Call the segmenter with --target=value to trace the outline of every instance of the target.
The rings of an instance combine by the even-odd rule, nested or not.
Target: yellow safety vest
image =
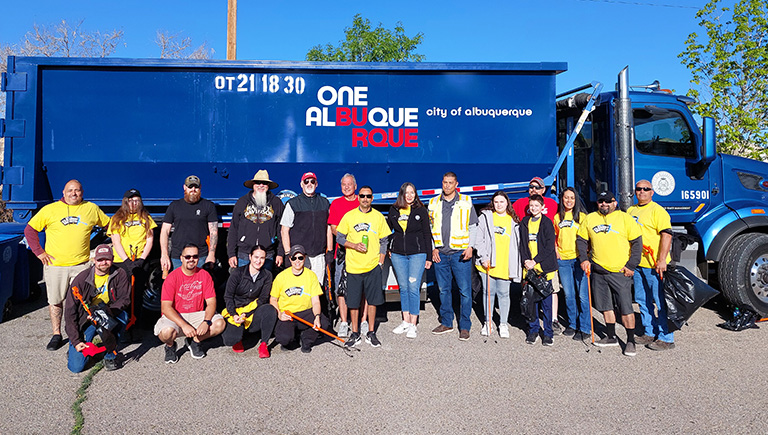
[[[457,192],[458,198],[455,203],[452,210],[449,240],[449,248],[457,250],[463,250],[469,247],[469,223],[472,205],[472,199],[467,195],[461,194]],[[429,216],[433,239],[436,247],[441,247],[445,245],[442,239],[442,194],[430,199],[428,206]]]

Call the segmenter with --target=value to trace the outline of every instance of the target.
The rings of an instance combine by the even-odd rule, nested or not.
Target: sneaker
[[[177,346],[175,342],[174,342],[173,346],[169,346],[165,345],[165,358],[164,360],[166,364],[172,364],[177,363],[179,359],[177,353]]]
[[[545,346],[553,346],[554,342],[553,341],[553,337],[549,337],[545,336],[542,339],[542,344]]]
[[[339,325],[338,336],[342,338],[344,338],[348,337],[349,333],[349,324],[346,322],[341,322]]]
[[[607,336],[593,343],[595,346],[602,347],[610,347],[619,346],[619,343],[617,337],[609,337]]]
[[[470,337],[470,333],[469,330],[466,330],[462,329],[461,331],[460,329],[459,340],[464,341],[468,341]]]
[[[501,324],[499,327],[499,334],[501,338],[510,338],[510,335],[508,325],[504,324]]]
[[[261,343],[258,348],[258,352],[259,358],[268,358],[270,357],[270,353],[266,342],[261,342]]]
[[[413,339],[417,338],[417,329],[416,325],[410,325],[410,326],[406,334],[406,338]]]
[[[62,336],[61,334],[56,334],[51,337],[51,338],[49,342],[46,347],[46,349],[50,351],[54,351],[58,350],[61,346],[63,341]]]
[[[392,332],[399,335],[404,333],[408,331],[411,324],[404,321],[402,323],[395,328],[394,328]]]
[[[116,370],[120,368],[120,363],[117,357],[109,359],[104,358],[106,359],[103,360],[104,364],[104,369],[107,371],[112,371]]]
[[[309,353],[312,351],[312,347],[310,343],[303,340],[301,340],[301,352],[304,353]]]
[[[232,348],[233,352],[238,353],[243,353],[244,351],[244,347],[242,341],[241,341],[232,346]]]
[[[481,336],[488,336],[489,334],[488,327],[488,323],[484,324],[481,330]]]
[[[627,342],[624,351],[624,355],[627,356],[636,356],[636,346],[634,342]]]
[[[527,334],[525,342],[532,345],[535,343],[538,337],[538,332],[531,332]]]
[[[570,337],[576,334],[576,330],[570,327],[566,327],[562,334],[563,335],[567,337]]]
[[[352,332],[347,340],[344,344],[344,346],[349,347],[354,347],[358,345],[361,341],[361,338],[360,333],[356,332]]]
[[[591,332],[588,332],[578,331],[573,335],[572,339],[578,341],[582,341],[591,340]]]
[[[191,356],[195,359],[201,359],[205,357],[206,353],[202,349],[201,343],[199,343],[190,338],[186,338],[186,346],[189,350]]]
[[[369,331],[369,325],[368,321],[362,321],[360,325],[360,333],[362,336],[367,335],[367,334]]]
[[[365,342],[369,344],[373,347],[376,348],[381,346],[381,342],[378,339],[375,333],[376,332],[371,331],[367,333],[366,337]]]
[[[644,346],[650,344],[654,342],[654,337],[646,334],[643,335],[635,336],[635,343],[638,345]]]
[[[441,324],[437,327],[432,330],[432,334],[439,335],[444,334],[450,332],[452,332],[454,328],[452,327],[448,327]]]
[[[553,334],[556,335],[561,335],[563,330],[562,326],[561,326],[557,320],[556,320],[552,322],[552,326]]]
[[[661,351],[670,350],[675,348],[675,343],[671,342],[666,342],[659,340],[655,340],[655,341],[645,346],[649,349],[656,351]]]

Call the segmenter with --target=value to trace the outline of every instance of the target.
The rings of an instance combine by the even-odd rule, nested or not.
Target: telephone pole
[[[236,60],[236,38],[237,16],[237,0],[228,0],[227,36],[227,60]]]

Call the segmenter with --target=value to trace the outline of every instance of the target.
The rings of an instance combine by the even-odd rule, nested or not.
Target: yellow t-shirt
[[[90,252],[90,233],[94,226],[106,227],[109,223],[109,219],[98,206],[90,202],[84,201],[77,205],[68,205],[62,201],[58,201],[45,206],[29,221],[29,225],[38,232],[46,231],[45,251],[54,258],[52,265],[57,266],[71,266],[84,263],[89,260]]]
[[[135,213],[128,216],[124,224],[124,228],[117,228],[114,221],[111,220],[107,234],[109,237],[116,233],[120,238],[120,243],[129,258],[124,259],[119,256],[117,250],[113,250],[115,264],[130,259],[132,251],[136,254],[136,258],[140,257],[144,250],[146,243],[148,232],[139,218]],[[153,219],[148,216],[149,226],[149,231],[152,231],[157,226]]]
[[[109,275],[107,274],[100,276],[94,273],[94,280],[95,284],[98,294],[91,301],[91,305],[97,305],[100,303],[108,304],[110,300],[109,296],[108,287],[108,281]]]
[[[630,241],[642,236],[640,228],[631,215],[619,210],[605,216],[597,212],[590,213],[582,223],[577,235],[590,242],[591,246],[591,256],[593,261],[609,271],[618,272],[625,266],[630,256]]]
[[[380,239],[389,236],[391,231],[383,215],[376,210],[372,209],[367,213],[362,212],[357,208],[346,213],[342,218],[337,228],[337,232],[345,234],[348,241],[352,243],[361,243],[364,234],[368,236],[368,249],[366,253],[361,253],[353,249],[346,249],[346,271],[349,273],[360,274],[368,272],[378,266],[380,246]]]
[[[492,231],[494,236],[495,256],[495,265],[488,271],[493,278],[509,280],[509,250],[512,227],[512,218],[508,214],[500,215],[494,212],[492,219]],[[486,272],[479,263],[476,267],[481,272]]]
[[[323,293],[318,281],[317,275],[306,267],[299,276],[295,276],[290,268],[279,273],[273,282],[270,296],[278,298],[278,311],[287,311],[294,313],[300,312],[312,308],[311,298],[314,296],[321,296]]]
[[[671,228],[671,220],[670,216],[666,210],[655,202],[651,202],[643,206],[633,205],[626,212],[634,217],[637,222],[641,226],[643,245],[648,246],[653,250],[654,257],[652,258],[649,251],[647,254],[644,250],[639,267],[654,268],[660,252],[660,232]],[[667,264],[671,261],[671,256],[668,252],[666,259]]]
[[[542,218],[534,220],[532,217],[528,222],[528,228],[529,232],[528,237],[529,250],[531,255],[531,258],[535,258],[538,253],[538,243],[537,238]],[[543,273],[543,269],[539,263],[537,263],[534,268],[535,271],[539,273]],[[550,280],[554,278],[555,272],[550,272],[546,274],[546,279]]]
[[[574,221],[572,211],[567,211],[564,218],[561,222],[559,213],[555,214],[554,223],[556,234],[556,246],[562,260],[571,260],[577,258],[578,254],[576,246],[576,239],[580,224]],[[579,222],[584,222],[586,215],[585,213],[580,213]]]
[[[399,212],[398,223],[401,227],[404,233],[406,231],[407,225],[411,210],[411,206],[408,206],[404,209],[400,209]]]

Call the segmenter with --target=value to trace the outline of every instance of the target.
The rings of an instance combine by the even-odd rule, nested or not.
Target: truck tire
[[[763,316],[768,316],[768,235],[757,233],[738,235],[724,251],[720,264],[718,276],[722,292],[726,299],[740,308],[747,308]]]

